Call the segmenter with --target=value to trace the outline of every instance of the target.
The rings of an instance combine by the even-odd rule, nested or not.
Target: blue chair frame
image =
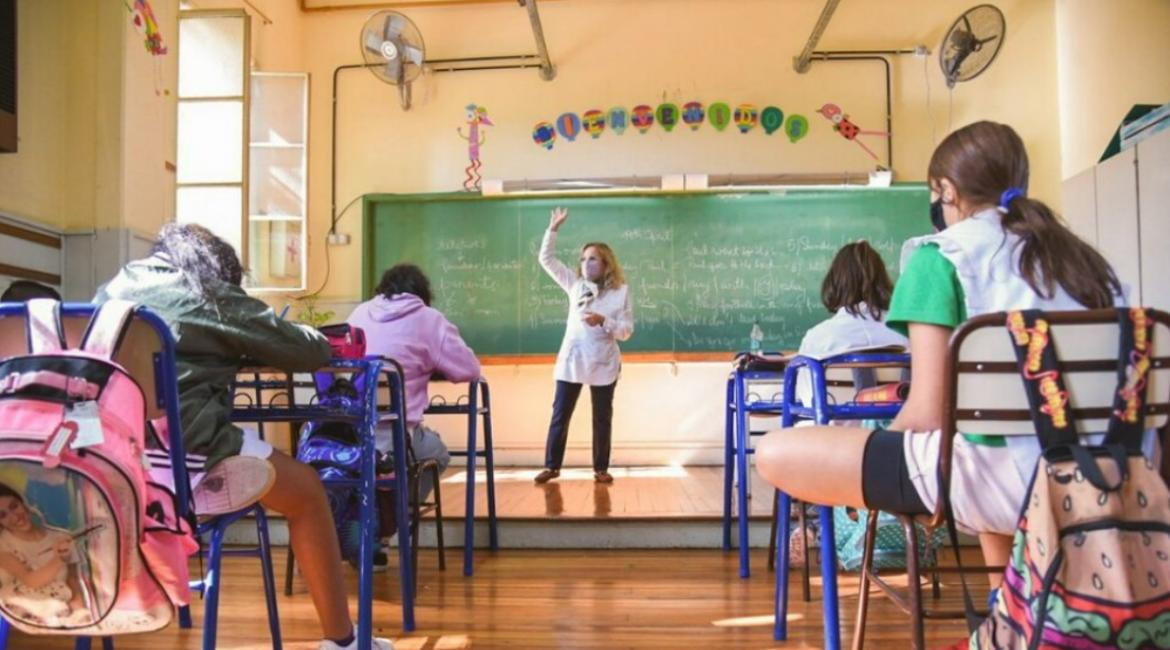
[[[802,356],[794,357],[785,368],[782,425],[786,428],[792,427],[796,420],[811,420],[821,426],[835,420],[884,419],[895,417],[903,404],[830,404],[827,393],[826,372],[830,367],[862,368],[909,367],[909,355],[884,353],[848,353],[820,360]],[[825,647],[831,650],[840,650],[840,630],[835,539],[831,506],[817,505],[821,527],[821,553],[822,591]],[[781,642],[787,638],[788,568],[791,497],[777,489],[779,500],[776,546],[776,570],[774,639]],[[802,367],[810,373],[813,389],[812,405],[803,405],[795,397],[797,374]]]
[[[176,373],[174,341],[168,326],[158,315],[143,307],[137,307],[133,316],[145,322],[156,332],[163,350],[154,360],[156,375],[154,399],[157,405],[165,410],[168,428],[169,452],[175,487],[178,516],[187,520],[191,518],[189,482],[185,463],[186,453],[182,436]],[[61,317],[90,318],[97,309],[96,305],[84,303],[63,303],[61,307]],[[0,317],[21,316],[28,314],[24,303],[0,303]],[[10,633],[10,626],[7,620],[0,616],[0,650],[6,650]],[[189,607],[180,607],[178,612],[180,627],[191,627]],[[75,650],[90,650],[93,637],[78,637],[75,641]],[[113,643],[111,637],[102,637],[103,650],[113,650]]]
[[[751,435],[756,435],[750,431],[748,421],[751,414],[781,416],[784,402],[771,399],[751,399],[747,389],[751,382],[773,381],[778,383],[784,379],[784,369],[788,360],[775,353],[765,353],[769,359],[750,358],[743,352],[736,355],[735,368],[728,377],[726,391],[722,548],[725,552],[731,550],[732,492],[736,494],[740,578],[750,578],[748,484],[750,480],[747,457],[755,452],[750,446]],[[738,489],[732,487],[739,476]]]
[[[494,553],[499,548],[494,479],[494,462],[490,394],[489,385],[485,379],[479,378],[468,383],[467,401],[454,404],[432,402],[423,413],[427,415],[466,415],[468,419],[467,426],[467,449],[463,451],[451,451],[451,456],[467,457],[466,503],[464,527],[464,576],[472,576],[474,567],[475,483],[477,458],[483,457],[485,461],[488,508],[490,548]],[[484,448],[479,450],[477,440],[477,417],[483,418]],[[447,381],[437,375],[431,381]],[[442,521],[437,521],[437,526],[442,526]]]
[[[361,475],[360,479],[328,481],[332,485],[358,488],[360,492],[360,514],[362,526],[359,556],[358,650],[370,650],[372,641],[373,558],[376,542],[376,488],[381,487],[393,489],[397,500],[396,517],[399,532],[399,566],[404,631],[415,630],[412,551],[408,535],[401,531],[409,531],[408,478],[406,465],[405,400],[401,366],[393,360],[372,357],[360,360],[335,359],[318,372],[353,373],[362,398],[353,403],[337,407],[295,404],[293,390],[288,391],[289,404],[276,406],[251,405],[234,409],[232,419],[239,422],[275,422],[340,421],[352,423],[359,432],[361,440]],[[375,428],[379,422],[392,422],[395,474],[393,478],[377,480],[375,469]],[[384,407],[378,403],[379,377],[384,375],[390,387],[390,403]],[[290,386],[291,382],[269,382],[263,387],[280,388]],[[282,371],[260,369],[260,373],[289,374]],[[238,387],[253,387],[245,382]]]

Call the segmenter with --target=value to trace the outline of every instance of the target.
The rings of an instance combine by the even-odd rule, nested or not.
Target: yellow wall
[[[1068,178],[1096,164],[1123,117],[1135,103],[1162,104],[1170,101],[1170,0],[1112,0],[1105,2],[1090,0],[1058,0],[1056,7],[1058,40],[1059,96],[1063,178]]]
[[[865,128],[883,127],[883,83],[877,63],[816,63],[808,75],[794,73],[790,59],[800,50],[820,10],[820,2],[780,3],[769,0],[726,2],[659,0],[567,0],[540,5],[549,45],[558,73],[554,82],[541,82],[535,70],[436,74],[415,84],[415,108],[402,112],[395,90],[361,69],[342,73],[338,103],[338,208],[364,193],[454,191],[461,186],[467,146],[455,133],[467,102],[485,105],[497,126],[489,129],[482,155],[486,177],[512,179],[704,172],[834,172],[872,169],[874,163],[855,145],[834,134],[814,110],[827,100],[839,103]],[[957,126],[980,117],[1008,122],[1019,130],[1033,151],[1034,193],[1058,201],[1060,150],[1056,97],[1054,9],[1051,1],[1017,0],[1000,3],[1009,23],[1009,38],[999,58],[985,75],[954,90],[952,123]],[[671,100],[680,104],[690,99],[771,105],[809,116],[814,131],[798,145],[760,133],[661,131],[563,142],[548,153],[532,143],[530,133],[537,120],[553,120],[560,112]],[[368,10],[305,14],[302,27],[305,61],[312,76],[310,147],[310,287],[324,278],[323,238],[329,215],[330,80],[334,67],[359,61],[358,35]],[[821,42],[822,49],[905,48],[924,42],[934,51],[946,28],[970,3],[915,0],[896,3],[843,2]],[[944,136],[948,122],[948,95],[934,55],[926,59],[900,57],[894,69],[895,168],[899,179],[921,179],[935,138]],[[525,11],[507,4],[409,10],[426,40],[429,58],[534,51]],[[324,296],[358,298],[360,261],[336,250]],[[339,228],[361,241],[357,209],[343,217]],[[927,75],[931,92],[931,114],[925,108]],[[879,154],[885,150],[881,138],[868,138]]]
[[[155,96],[156,62],[162,87],[174,89],[174,55],[151,61],[122,3],[86,0],[23,0],[18,3],[19,153],[0,155],[0,210],[59,230],[82,231],[128,227],[147,233],[156,231],[163,218],[173,213],[173,174],[164,171],[163,160],[173,160],[175,114],[173,96]],[[156,0],[153,4],[165,38],[174,39],[178,0]]]

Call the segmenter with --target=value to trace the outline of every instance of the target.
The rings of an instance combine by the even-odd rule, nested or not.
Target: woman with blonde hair
[[[593,465],[595,480],[599,483],[612,483],[613,479],[608,471],[611,441],[613,397],[621,365],[618,342],[628,340],[633,333],[634,323],[626,282],[616,256],[607,244],[591,241],[581,247],[577,271],[570,269],[555,257],[556,232],[568,217],[567,209],[558,208],[552,211],[549,228],[544,235],[539,254],[539,263],[567,294],[569,299],[566,329],[554,370],[556,390],[546,448],[545,469],[535,479],[536,484],[543,484],[559,476],[564,457],[569,425],[582,385],[590,386],[593,421]]]

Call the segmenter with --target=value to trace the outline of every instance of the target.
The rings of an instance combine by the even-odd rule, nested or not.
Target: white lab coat
[[[568,298],[568,313],[565,332],[554,370],[556,380],[595,386],[605,386],[615,382],[620,372],[621,360],[617,342],[628,340],[633,333],[634,322],[627,284],[601,292],[597,284],[579,277],[577,273],[558,260],[555,255],[556,232],[549,230],[544,235],[539,254],[539,263],[566,293]],[[604,316],[604,322],[597,326],[586,325],[583,318],[588,311]]]

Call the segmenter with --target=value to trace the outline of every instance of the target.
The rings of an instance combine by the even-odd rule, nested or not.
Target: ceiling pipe
[[[841,0],[826,0],[826,3],[802,51],[793,61],[795,71],[802,74],[808,71],[815,48],[826,30],[832,16]]]
[[[543,80],[550,81],[555,77],[556,72],[549,55],[537,6],[537,0],[518,0],[519,4],[527,9],[539,56],[542,62],[540,75]]]

